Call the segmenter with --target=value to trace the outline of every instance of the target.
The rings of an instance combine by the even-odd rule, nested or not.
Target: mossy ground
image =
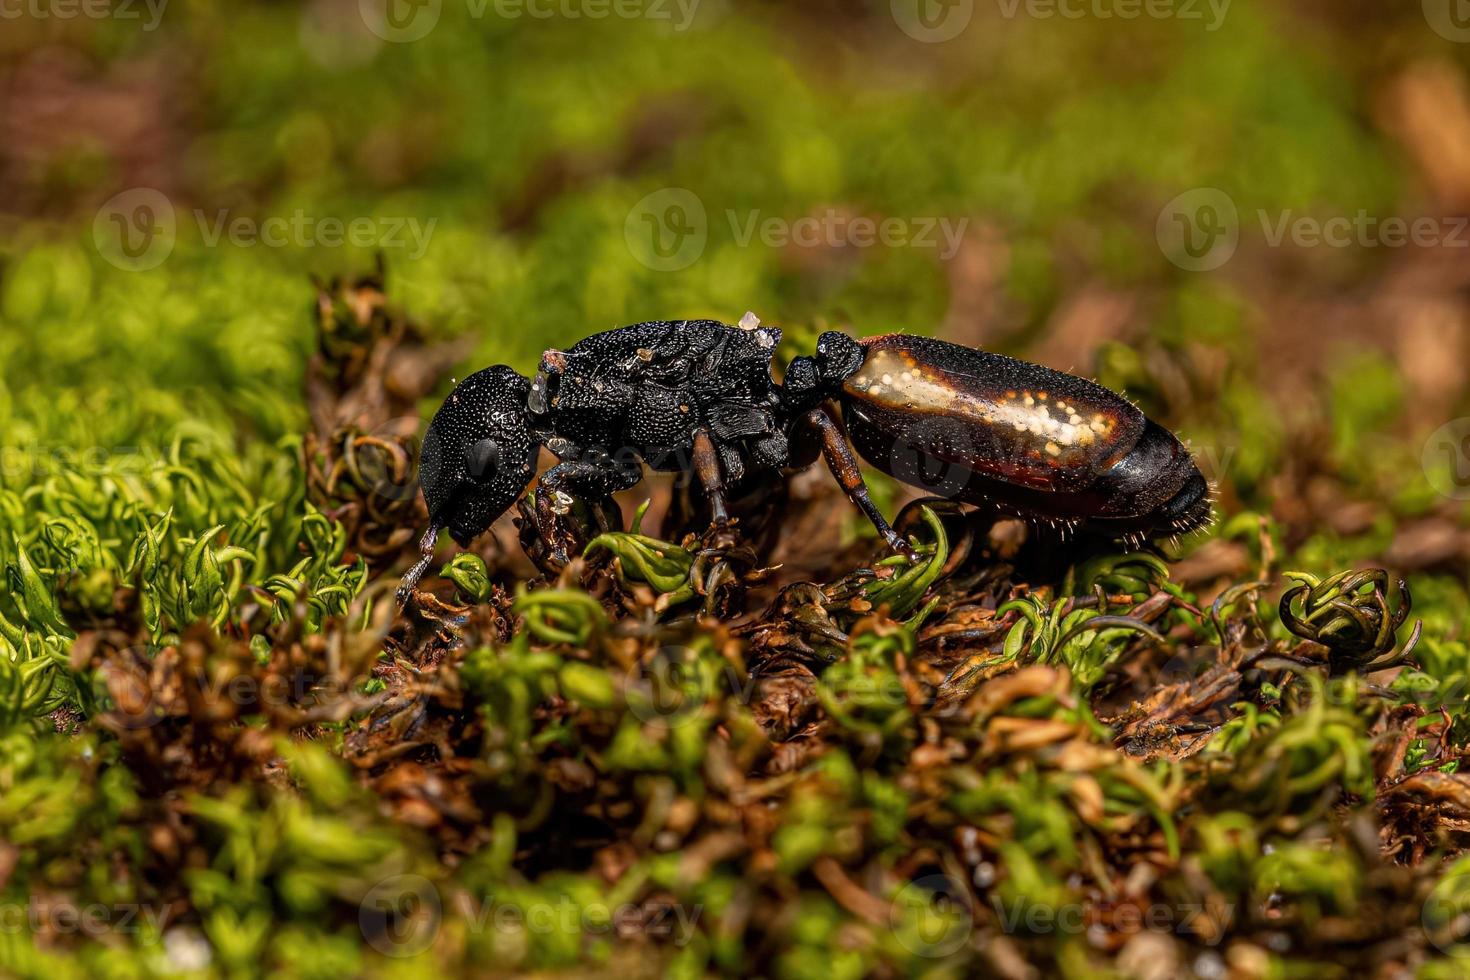
[[[984,4],[959,40],[926,45],[903,33],[886,3],[702,3],[685,29],[661,17],[505,16],[445,0],[435,30],[408,44],[374,37],[352,3],[167,6],[160,19],[26,17],[0,32],[0,553],[10,585],[0,613],[0,975],[407,976],[539,970],[842,977],[884,974],[1307,976],[1465,973],[1470,783],[1466,777],[1470,524],[1455,445],[1425,438],[1467,410],[1468,282],[1451,218],[1470,198],[1464,52],[1431,30],[1421,13],[1236,2],[1222,19],[1011,16]],[[500,360],[526,370],[540,351],[622,323],[677,316],[737,319],[748,309],[788,330],[783,355],[807,349],[820,329],[928,331],[1097,376],[1188,437],[1220,491],[1221,522],[1156,556],[1127,556],[939,508],[906,512],[927,561],[888,563],[824,474],[798,477],[744,519],[752,551],[702,556],[666,483],[648,486],[647,537],[613,536],[558,578],[539,575],[509,527],[448,563],[410,615],[390,601],[424,518],[412,491],[412,435],[456,372]],[[1218,269],[1191,272],[1166,258],[1165,202],[1200,187],[1222,190],[1238,212],[1239,248]],[[861,216],[964,228],[955,248],[746,240],[752,221]],[[1436,219],[1437,244],[1273,245],[1280,218],[1358,215]],[[666,217],[671,187],[691,191],[705,213],[705,244],[683,268],[638,240],[643,216]],[[173,230],[166,254],[120,255],[111,219],[160,200],[148,227]],[[374,219],[368,240],[336,247],[323,220]],[[284,219],[280,246],[227,231]],[[913,495],[875,477],[889,514]],[[387,280],[358,279],[383,255]]]

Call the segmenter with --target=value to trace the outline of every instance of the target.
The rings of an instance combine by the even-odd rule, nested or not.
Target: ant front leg
[[[574,540],[564,519],[578,499],[593,500],[610,497],[613,493],[634,487],[643,476],[638,462],[616,458],[600,450],[593,450],[576,459],[559,462],[543,475],[535,492],[534,517],[537,531],[555,562],[563,566],[568,562],[567,543]]]
[[[729,616],[743,605],[745,578],[756,562],[756,555],[750,548],[741,546],[729,513],[724,474],[718,451],[707,430],[702,428],[694,432],[692,468],[709,502],[711,521],[690,569],[689,581],[695,592],[704,598],[705,611],[721,619]]]
[[[894,531],[871,499],[856,458],[840,423],[833,415],[829,406],[824,405],[810,411],[806,417],[821,435],[823,456],[834,476],[850,500],[866,515],[890,548],[917,561],[919,557],[912,547]]]

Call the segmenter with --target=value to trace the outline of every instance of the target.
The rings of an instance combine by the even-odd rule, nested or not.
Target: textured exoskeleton
[[[422,450],[421,481],[431,523],[423,543],[425,558],[404,577],[404,595],[426,568],[438,530],[447,529],[461,546],[483,531],[529,487],[541,445],[559,459],[541,478],[535,497],[536,522],[547,538],[575,498],[602,498],[637,483],[644,467],[693,473],[704,491],[715,523],[727,522],[726,490],[751,472],[787,466],[790,436],[815,430],[832,473],[893,549],[908,549],[870,499],[852,449],[885,473],[941,496],[989,504],[1020,517],[1095,527],[1129,542],[1189,531],[1209,521],[1209,487],[1183,444],[1124,398],[1090,381],[1017,360],[928,338],[898,334],[858,340],[833,331],[821,335],[814,355],[794,358],[779,385],[772,379],[772,358],[781,333],[747,318],[738,327],[705,320],[648,322],[597,334],[564,351],[547,351],[530,381],[501,365],[475,373],[455,388],[432,420]]]

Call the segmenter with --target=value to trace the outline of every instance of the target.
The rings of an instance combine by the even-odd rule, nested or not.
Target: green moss
[[[1422,478],[1413,390],[1387,356],[1358,354],[1332,363],[1324,387],[1282,402],[1258,263],[1282,263],[1260,233],[1261,214],[1391,212],[1414,179],[1355,98],[1382,74],[1336,50],[1309,56],[1296,15],[1239,0],[1217,32],[1181,20],[1107,24],[988,17],[952,45],[920,46],[893,30],[885,3],[840,37],[821,14],[724,4],[686,33],[654,20],[475,17],[455,2],[421,43],[385,43],[324,11],[210,4],[171,8],[158,34],[90,20],[68,38],[106,69],[133,78],[132,62],[182,65],[159,103],[184,107],[164,143],[177,242],[156,268],[126,272],[97,250],[92,207],[139,178],[101,147],[68,151],[45,164],[46,219],[16,220],[0,255],[0,558],[9,588],[0,601],[0,913],[44,895],[176,914],[170,923],[94,938],[0,931],[0,974],[31,977],[179,975],[220,976],[436,976],[496,964],[508,970],[620,970],[627,961],[672,972],[836,977],[976,970],[996,916],[950,904],[955,853],[980,854],[965,886],[1005,911],[1118,906],[1114,861],[1153,862],[1180,901],[1232,904],[1230,963],[1311,971],[1337,954],[1312,940],[1317,925],[1409,905],[1413,922],[1391,924],[1418,955],[1455,917],[1420,916],[1341,827],[1388,812],[1373,767],[1403,725],[1416,725],[1400,776],[1456,772],[1469,737],[1466,588],[1443,568],[1411,578],[1423,635],[1392,690],[1427,711],[1391,714],[1381,692],[1277,665],[1224,699],[1198,754],[1157,755],[1117,703],[1134,672],[1164,664],[1161,685],[1204,676],[1222,646],[1305,656],[1265,595],[1239,590],[1212,615],[1220,590],[1287,567],[1325,576],[1382,558],[1410,519],[1466,520]],[[478,641],[419,663],[384,597],[392,568],[357,550],[351,508],[313,504],[303,459],[308,363],[316,352],[308,280],[366,269],[383,251],[392,295],[436,339],[465,338],[463,370],[498,360],[528,369],[542,350],[640,318],[757,314],[789,329],[782,354],[808,351],[820,329],[957,331],[995,347],[1046,337],[1058,310],[1091,285],[1134,301],[1132,322],[1099,353],[1097,374],[1191,437],[1234,520],[1213,534],[1247,555],[1232,581],[1181,585],[1158,559],[1106,555],[978,602],[940,572],[954,540],[932,520],[933,556],[822,580],[846,606],[800,605],[826,631],[803,667],[817,714],[798,719],[801,738],[775,739],[753,709],[749,635],[694,618],[694,543],[605,534],[589,550],[619,556],[616,583],[666,597],[635,615],[569,580],[517,593],[477,554],[446,566]],[[1153,240],[1160,206],[1184,189],[1222,188],[1239,210],[1239,256],[1216,275],[1170,267]],[[179,676],[217,682],[295,672],[353,698],[215,718],[220,701],[125,704],[166,664]],[[431,230],[420,244],[242,244],[212,237],[222,207],[228,219],[410,219]],[[780,246],[742,230],[768,218],[788,223],[829,212],[952,228],[934,247]],[[635,204],[668,187],[698,196],[707,240],[697,262],[670,272],[645,265],[627,239]],[[1341,497],[1382,505],[1348,532],[1317,518],[1263,523],[1300,467],[1319,467]],[[1008,935],[1045,969],[1090,976],[1117,965],[1116,952],[1045,924]],[[379,899],[409,918],[422,881],[446,906],[430,946],[409,956],[359,921]],[[607,910],[659,898],[702,913],[686,943],[618,940]],[[1462,906],[1464,868],[1429,852],[1409,872]],[[552,927],[476,928],[471,910],[572,910]],[[387,781],[361,744],[366,730],[423,771]],[[203,768],[185,780],[149,752],[150,732]],[[947,647],[923,631],[968,614],[975,646]],[[1001,704],[983,698],[1022,669],[1046,682]],[[678,820],[728,834],[691,857]],[[77,640],[101,644],[134,674],[104,671]],[[1265,935],[1284,927],[1306,943],[1285,961]],[[595,864],[583,832],[628,845]],[[878,476],[873,497],[891,514],[902,489]],[[792,38],[821,38],[817,57],[797,57]],[[833,550],[869,532],[848,521]]]

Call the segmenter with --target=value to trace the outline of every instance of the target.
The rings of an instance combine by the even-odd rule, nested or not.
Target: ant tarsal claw
[[[925,556],[912,546],[909,541],[890,529],[885,536],[886,542],[892,550],[904,556],[912,563],[918,563],[925,560]]]
[[[723,516],[712,520],[701,538],[701,546],[706,549],[726,550],[735,546],[739,542],[738,519]]]

